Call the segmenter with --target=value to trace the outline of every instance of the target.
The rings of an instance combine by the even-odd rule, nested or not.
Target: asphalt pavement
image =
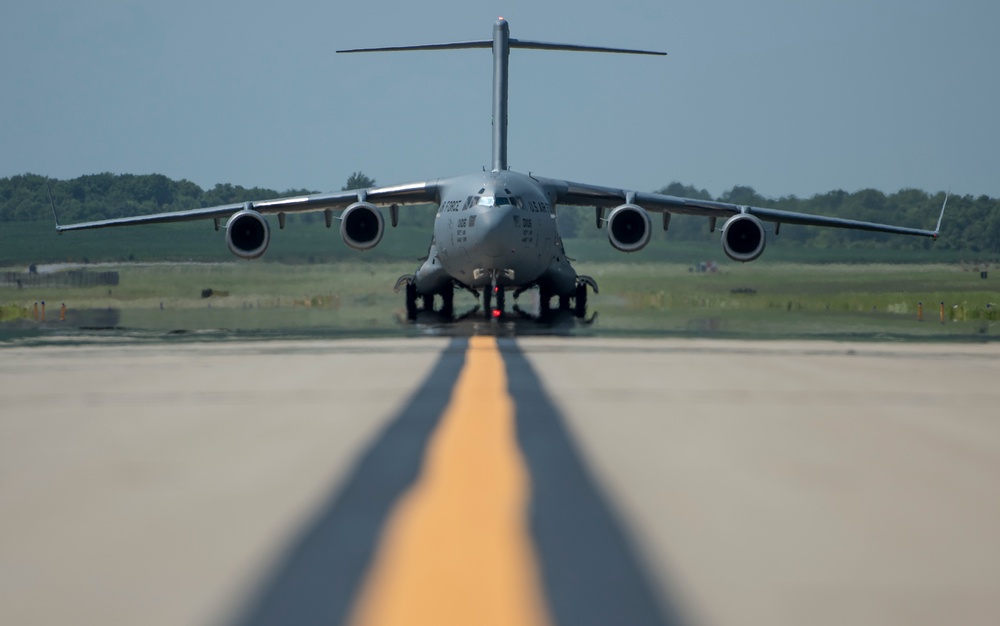
[[[788,342],[552,337],[461,337],[383,340],[106,342],[0,347],[0,624],[389,624],[395,611],[408,623],[693,624],[993,624],[1000,608],[1000,344]]]

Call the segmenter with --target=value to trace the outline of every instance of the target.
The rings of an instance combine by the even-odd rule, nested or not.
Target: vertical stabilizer
[[[507,159],[507,148],[509,61],[510,40],[508,23],[501,16],[494,25],[493,41],[494,73],[493,79],[492,162],[492,171],[503,171],[508,168]]]

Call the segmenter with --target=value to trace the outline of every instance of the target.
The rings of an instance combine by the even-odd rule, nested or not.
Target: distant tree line
[[[50,191],[61,222],[87,221],[312,193],[305,189],[276,190],[220,184],[206,190],[187,180],[176,181],[161,175],[139,175],[102,173],[63,181],[29,173],[0,179],[0,222],[51,220]],[[1000,255],[1000,200],[986,196],[951,196],[939,241],[838,229],[783,225],[779,234],[783,244],[827,248],[881,248],[917,250],[934,246],[982,255]],[[871,188],[851,193],[839,190],[804,198],[792,196],[766,199],[749,186],[735,186],[715,199],[705,190],[675,182],[658,191],[677,196],[715,200],[741,204],[932,229],[945,195],[908,188],[889,195]],[[709,234],[706,218],[675,216],[667,233],[661,232],[659,216],[654,216],[655,238],[676,241],[701,241],[718,236]],[[558,216],[561,232],[565,238],[606,238],[605,230],[597,230],[593,211],[562,208]],[[376,182],[361,172],[353,172],[342,189],[352,189],[373,186]],[[409,224],[428,228],[433,218],[433,210],[409,211]],[[312,222],[321,220],[320,216],[307,214],[291,217],[292,221]]]
[[[51,218],[49,192],[61,222],[87,221],[226,204],[258,199],[267,199],[311,192],[303,189],[281,191],[259,188],[246,188],[229,184],[217,184],[213,189],[205,190],[189,180],[176,181],[162,175],[139,175],[102,173],[63,181],[33,174],[28,174],[0,179],[0,222],[46,220]]]

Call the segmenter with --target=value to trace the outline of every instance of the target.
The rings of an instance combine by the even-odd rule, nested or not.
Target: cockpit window
[[[474,198],[474,203],[479,206],[484,206],[488,207],[495,206],[520,206],[519,198],[499,195],[497,196],[491,196],[486,195]]]

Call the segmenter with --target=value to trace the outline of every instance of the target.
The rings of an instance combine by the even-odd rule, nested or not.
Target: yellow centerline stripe
[[[428,445],[421,472],[413,487],[400,498],[388,520],[376,555],[350,620],[354,626],[485,625],[494,624],[543,625],[549,623],[527,521],[531,482],[516,440],[514,401],[509,395],[504,363],[494,337],[473,337],[450,401]]]

